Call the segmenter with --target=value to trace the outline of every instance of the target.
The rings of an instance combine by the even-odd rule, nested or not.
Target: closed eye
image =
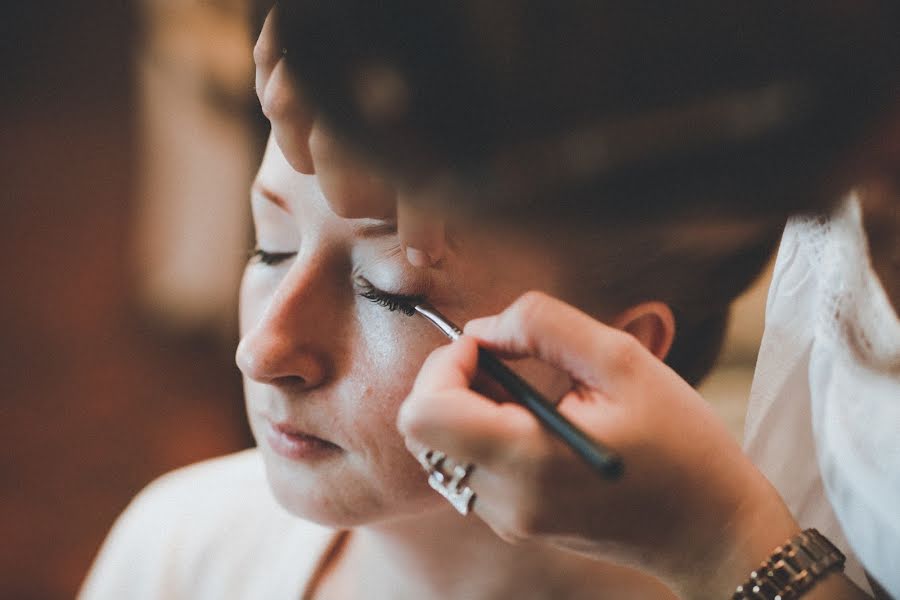
[[[426,300],[425,296],[419,295],[406,295],[392,294],[376,288],[368,282],[360,282],[362,289],[358,295],[393,312],[399,311],[409,316],[415,315],[414,306],[422,303]]]
[[[257,247],[251,251],[250,256],[251,260],[255,260],[267,266],[274,266],[279,264],[296,256],[296,252],[269,252]]]

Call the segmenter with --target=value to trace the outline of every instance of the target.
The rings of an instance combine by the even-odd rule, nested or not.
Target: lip
[[[325,458],[333,455],[341,450],[339,446],[311,434],[304,432],[289,424],[266,421],[266,440],[274,452],[286,458],[297,461],[307,461]]]

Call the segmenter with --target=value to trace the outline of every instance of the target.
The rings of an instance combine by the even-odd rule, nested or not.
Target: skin
[[[350,218],[396,218],[400,242],[410,264],[417,267],[428,267],[440,261],[446,246],[444,215],[418,208],[413,194],[398,188],[371,167],[366,159],[355,154],[332,135],[303,98],[302,90],[290,75],[275,36],[272,13],[268,14],[254,50],[257,94],[264,112],[272,124],[273,133],[292,166],[301,173],[318,174],[332,210],[339,215]],[[831,184],[822,194],[839,195],[852,186],[860,185],[873,191],[861,197],[873,266],[884,285],[895,310],[900,314],[900,265],[898,246],[900,219],[897,215],[897,173],[900,168],[900,109],[885,115],[870,137],[849,154],[851,158],[834,173]],[[424,193],[445,194],[441,190],[419,191],[418,196]],[[890,228],[882,223],[887,218]]]
[[[650,528],[650,535],[624,541],[593,527],[598,499],[606,502],[605,489],[593,490],[575,486],[569,494],[548,495],[544,472],[571,473],[579,466],[550,443],[527,415],[512,416],[515,407],[503,407],[501,414],[486,409],[482,398],[473,398],[468,390],[473,346],[462,341],[461,350],[439,352],[431,369],[423,371],[399,422],[412,452],[426,445],[452,448],[455,455],[478,461],[479,497],[475,512],[504,539],[541,540],[619,562],[637,564],[663,578],[687,598],[723,597],[798,527],[775,492],[706,414],[701,398],[673,373],[659,370],[658,361],[646,358],[632,361],[634,353],[616,354],[623,349],[599,322],[579,319],[568,330],[541,326],[539,320],[516,318],[524,306],[538,304],[550,323],[564,322],[570,306],[531,296],[510,305],[499,318],[515,325],[514,331],[530,343],[516,343],[489,327],[468,329],[481,343],[518,355],[541,358],[541,344],[556,348],[546,360],[564,368],[559,362],[589,365],[588,372],[567,372],[572,379],[606,377],[605,385],[619,387],[622,403],[654,402],[645,414],[649,418],[633,426],[639,437],[621,442],[640,445],[652,440],[663,457],[682,456],[675,470],[694,469],[692,445],[707,449],[710,455],[727,457],[717,477],[707,473],[693,482],[697,489],[715,490],[724,500],[710,510],[709,498],[688,493],[679,511],[680,523],[654,522],[660,514],[652,504],[644,512],[632,510],[632,524],[656,523],[658,530],[685,532],[667,544]],[[405,196],[371,175],[362,159],[351,155],[316,122],[314,112],[266,110],[277,134],[291,126],[295,132],[279,136],[293,165],[304,172],[316,172],[326,181],[344,182],[329,188],[328,201],[339,215],[358,217],[396,214],[401,244],[411,265],[422,267],[440,264],[446,245],[444,216],[419,212]],[[884,124],[833,177],[836,194],[854,182],[867,181],[861,198],[872,263],[896,311],[900,312],[900,262],[898,258],[897,166],[900,162],[900,116],[899,112],[884,117]],[[270,28],[263,31],[256,51],[258,88],[264,108],[299,92],[283,68],[280,54],[272,50]],[[853,598],[865,596],[842,575],[833,574],[805,596],[811,598]],[[677,448],[675,421],[690,429],[698,418],[710,427],[697,433],[688,448]],[[571,412],[572,420],[594,434],[617,435],[603,428],[595,412]],[[634,506],[672,491],[658,484],[627,500]],[[593,342],[578,355],[572,331],[593,332]],[[511,462],[505,452],[513,438],[522,450]],[[599,368],[610,356],[627,370]],[[643,385],[614,386],[614,382],[626,379]],[[602,339],[610,344],[594,357]],[[677,419],[658,420],[659,414],[676,415]],[[592,394],[607,394],[607,389],[587,389]],[[449,382],[443,377],[449,372],[458,376]],[[442,409],[449,404],[455,407],[452,415]],[[507,429],[492,426],[510,423]]]
[[[546,542],[600,559],[636,566],[661,578],[683,599],[726,598],[772,551],[800,530],[781,498],[748,459],[696,391],[682,381],[635,339],[546,294],[529,292],[498,315],[469,321],[462,340],[433,352],[419,374],[413,391],[400,412],[400,426],[410,447],[439,447],[460,460],[475,462],[488,485],[479,486],[479,515],[503,538]],[[487,404],[481,395],[469,388],[477,365],[477,346],[490,348],[507,356],[539,358],[565,371],[575,383],[559,404],[561,412],[621,453],[626,467],[625,477],[611,485],[591,477],[517,406]],[[803,598],[848,600],[868,597],[841,573],[831,573]]]
[[[324,585],[338,591],[360,584],[371,597],[411,598],[436,597],[498,598],[593,597],[602,589],[620,598],[669,597],[659,582],[624,568],[583,558],[542,544],[505,542],[477,517],[462,518],[427,486],[422,469],[409,452],[396,426],[397,414],[426,355],[447,340],[423,320],[390,311],[358,295],[365,290],[363,278],[385,292],[425,295],[450,318],[462,323],[468,316],[498,311],[531,286],[562,295],[564,266],[544,247],[476,232],[455,235],[438,269],[414,269],[404,260],[390,223],[343,219],[332,212],[312,176],[297,174],[271,140],[253,192],[252,204],[259,247],[269,252],[287,253],[281,264],[267,265],[253,259],[247,266],[241,290],[241,341],[235,358],[244,376],[247,412],[275,497],[292,514],[336,528],[355,528],[348,549]],[[267,433],[272,420],[328,441],[335,447],[311,457],[290,460],[275,451]],[[625,323],[664,352],[673,333],[666,308],[658,303],[630,309]],[[572,385],[567,376],[539,360],[516,361],[516,369],[550,397],[558,397]],[[471,485],[485,485],[476,468]],[[585,580],[596,583],[584,590]]]
[[[275,38],[273,10],[266,19],[254,50],[256,69],[256,90],[263,112],[272,124],[272,133],[293,168],[302,174],[318,174],[320,185],[332,209],[337,215],[348,218],[398,218],[400,246],[411,265],[422,268],[431,266],[441,259],[445,250],[444,224],[442,219],[423,213],[407,200],[407,196],[373,170],[363,159],[355,154],[333,136],[304,99],[302,92],[289,74],[281,49]]]

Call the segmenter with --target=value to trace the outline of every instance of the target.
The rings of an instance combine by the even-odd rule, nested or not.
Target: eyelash
[[[405,295],[391,294],[377,289],[369,283],[362,283],[364,290],[358,295],[374,303],[387,309],[392,312],[399,311],[408,316],[413,316],[415,313],[414,305],[423,303],[426,300],[424,296],[418,295]]]
[[[250,256],[251,260],[255,258],[259,262],[268,266],[275,266],[295,256],[296,252],[268,252],[260,248],[256,248],[251,251]]]
[[[369,281],[361,280],[357,284],[364,289],[358,295],[393,312],[399,311],[408,316],[412,316],[416,313],[413,307],[426,301],[424,295],[409,295],[393,294],[377,289]],[[251,251],[250,256],[251,260],[255,259],[267,266],[275,266],[295,256],[296,252],[269,252],[257,247]]]

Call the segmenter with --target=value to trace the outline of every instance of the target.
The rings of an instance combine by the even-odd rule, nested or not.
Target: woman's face
[[[561,276],[546,251],[525,241],[474,232],[451,231],[448,254],[435,269],[413,269],[401,255],[397,236],[389,223],[372,220],[346,220],[332,214],[313,177],[295,173],[275,144],[270,141],[251,198],[259,251],[246,267],[241,293],[241,339],[236,360],[243,374],[249,421],[265,463],[269,482],[279,502],[296,515],[335,527],[345,527],[412,514],[434,506],[447,506],[427,485],[422,469],[406,448],[395,426],[396,414],[427,354],[447,340],[422,318],[391,310],[394,295],[424,297],[459,325],[474,317],[497,312],[530,288],[559,294]],[[515,368],[549,394],[559,394],[568,386],[566,379],[534,362],[523,361]]]

